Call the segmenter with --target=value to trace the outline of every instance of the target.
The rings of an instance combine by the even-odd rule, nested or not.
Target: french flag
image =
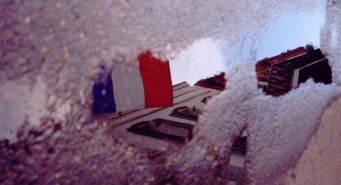
[[[94,84],[92,93],[93,95],[93,114],[113,113],[122,112],[146,108],[159,107],[167,107],[173,105],[173,94],[169,62],[167,61],[162,61],[154,57],[150,51],[146,51],[138,56],[138,61],[134,64],[115,63],[115,66],[110,75],[100,77],[100,79]]]

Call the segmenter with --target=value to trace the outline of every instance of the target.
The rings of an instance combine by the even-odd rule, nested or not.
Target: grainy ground
[[[335,185],[339,184],[341,181],[340,171],[341,165],[341,147],[340,143],[341,139],[341,113],[341,97],[340,97],[332,103],[325,111],[322,117],[321,122],[319,129],[309,142],[307,148],[302,155],[298,163],[295,168],[290,170],[284,177],[279,179],[278,183],[281,182],[285,184],[295,185],[306,184],[322,185],[326,184]]]

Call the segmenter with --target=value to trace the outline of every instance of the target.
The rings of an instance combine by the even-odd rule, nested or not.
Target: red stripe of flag
[[[168,61],[163,61],[152,56],[152,54],[149,50],[144,53],[140,54],[138,58],[140,67],[140,71],[142,78],[144,88],[145,98],[145,108],[158,107],[165,107],[173,105],[173,94],[171,78],[169,63]]]

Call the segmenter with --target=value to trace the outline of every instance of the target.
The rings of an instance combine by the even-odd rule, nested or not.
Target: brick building
[[[294,49],[273,57],[264,59],[259,61],[256,65],[256,69],[258,84],[259,87],[263,89],[266,94],[277,96],[284,94],[289,91],[293,88],[297,88],[301,82],[302,84],[311,77],[316,83],[321,82],[326,84],[330,84],[332,80],[331,69],[328,63],[328,60],[325,56],[320,49],[315,49],[311,46],[308,45],[306,48],[300,47]]]

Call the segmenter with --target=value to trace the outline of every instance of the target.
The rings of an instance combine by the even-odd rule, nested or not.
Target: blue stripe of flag
[[[92,90],[93,100],[93,105],[92,110],[94,114],[105,113],[115,113],[116,111],[116,106],[114,96],[113,85],[111,75],[112,74],[108,75],[106,79],[101,79],[97,82],[95,82],[95,83]]]

